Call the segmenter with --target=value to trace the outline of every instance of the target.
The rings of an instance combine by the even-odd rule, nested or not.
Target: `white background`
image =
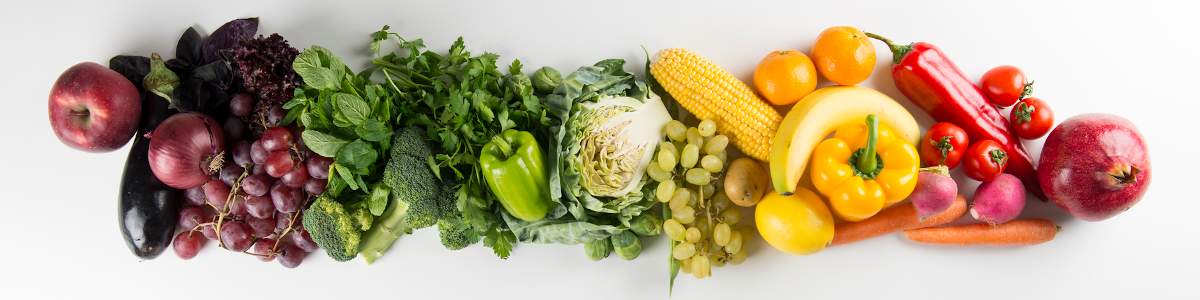
[[[61,71],[80,61],[106,62],[114,54],[172,53],[179,34],[194,24],[207,33],[232,18],[261,16],[261,33],[280,32],[296,47],[322,44],[361,68],[369,34],[387,23],[407,37],[421,37],[433,48],[443,52],[453,39],[463,35],[470,51],[493,51],[532,67],[548,64],[565,71],[611,56],[642,62],[642,48],[688,47],[747,79],[757,61],[771,49],[809,49],[815,36],[827,26],[850,24],[903,41],[929,41],[941,47],[972,79],[995,65],[1016,64],[1037,82],[1036,94],[1053,105],[1058,120],[1085,112],[1114,112],[1133,121],[1149,141],[1155,171],[1152,187],[1138,206],[1112,219],[1097,224],[1068,219],[1047,204],[1031,203],[1028,214],[1059,219],[1064,230],[1051,243],[1027,248],[945,248],[912,244],[892,235],[803,257],[784,255],[754,238],[751,257],[742,265],[715,270],[712,278],[698,281],[682,273],[675,289],[675,298],[912,299],[972,298],[977,299],[1119,299],[1200,298],[1200,229],[1193,213],[1200,208],[1196,189],[1196,101],[1197,8],[1153,1],[1109,4],[1016,1],[921,3],[917,1],[782,1],[778,3],[715,4],[678,1],[608,1],[524,1],[341,3],[298,1],[36,1],[6,4],[0,15],[0,84],[1,98],[0,189],[0,299],[63,298],[200,299],[231,298],[417,299],[421,298],[586,299],[667,298],[665,242],[650,242],[638,260],[589,261],[579,246],[520,245],[509,260],[499,260],[481,246],[450,253],[439,244],[434,229],[401,239],[384,259],[369,267],[361,261],[339,264],[316,252],[295,270],[220,250],[210,243],[197,258],[184,262],[168,251],[156,260],[139,262],[126,248],[117,229],[116,195],[126,150],[103,154],[87,154],[66,148],[52,135],[46,113],[48,88]],[[887,66],[891,59],[880,44],[878,68],[868,84],[908,104],[894,89]],[[1027,142],[1036,154],[1041,142]],[[926,114],[914,112],[928,126]]]

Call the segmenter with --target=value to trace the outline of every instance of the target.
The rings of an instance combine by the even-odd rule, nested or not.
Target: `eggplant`
[[[183,201],[183,192],[165,185],[153,174],[148,161],[148,149],[150,141],[145,135],[150,132],[160,123],[173,113],[166,100],[153,94],[143,92],[143,114],[139,123],[139,130],[133,141],[122,176],[118,205],[118,220],[122,235],[133,254],[142,259],[153,259],[169,247],[174,235],[179,214]]]

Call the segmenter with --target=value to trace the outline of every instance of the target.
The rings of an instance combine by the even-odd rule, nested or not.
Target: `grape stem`
[[[288,225],[284,230],[280,233],[271,249],[271,253],[276,253],[280,244],[283,239],[288,234],[292,233],[292,229],[297,217],[301,214],[294,212],[290,218]]]
[[[229,213],[231,203],[235,203],[237,197],[235,197],[240,190],[243,179],[249,175],[250,169],[244,169],[242,174],[236,179],[226,200],[222,208],[213,207],[218,210],[218,217],[214,225],[214,230],[218,246],[225,248],[225,246],[221,237],[221,227],[225,218]]]

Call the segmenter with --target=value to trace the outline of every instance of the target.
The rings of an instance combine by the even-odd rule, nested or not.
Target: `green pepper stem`
[[[875,115],[871,114],[866,118],[868,132],[867,143],[863,155],[858,158],[857,165],[858,169],[864,173],[876,170],[878,162],[876,154],[876,150],[878,135],[878,121]]]
[[[901,61],[903,57],[913,49],[913,45],[911,43],[907,45],[898,45],[889,39],[873,33],[865,32],[868,37],[878,40],[886,44],[889,48],[893,55],[893,64],[897,64]]]
[[[512,145],[507,141],[501,137],[501,134],[497,134],[491,138],[491,142],[496,145],[498,149],[504,157],[501,159],[506,159],[513,154]]]

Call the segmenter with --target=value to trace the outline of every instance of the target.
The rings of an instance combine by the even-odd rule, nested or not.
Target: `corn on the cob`
[[[759,160],[766,161],[770,153],[773,138],[783,117],[772,107],[757,96],[751,88],[728,72],[708,60],[685,49],[673,48],[661,50],[650,67],[650,73],[677,102],[700,119],[711,119],[717,122],[719,129],[746,155]]]

